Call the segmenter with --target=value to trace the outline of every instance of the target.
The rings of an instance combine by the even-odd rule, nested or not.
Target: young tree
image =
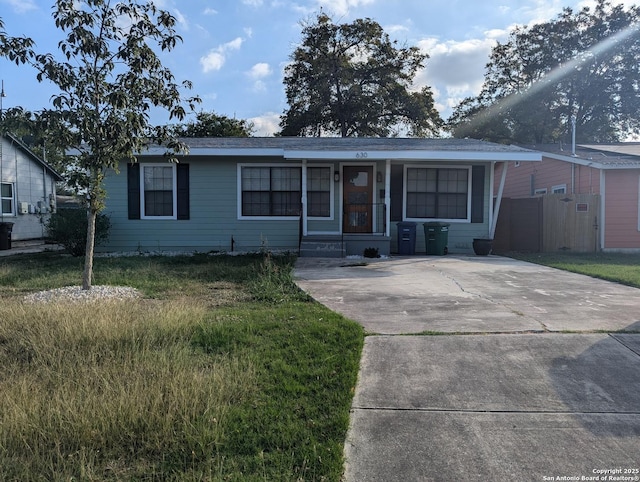
[[[103,182],[107,169],[118,170],[119,162],[134,162],[136,153],[141,152],[150,142],[161,143],[174,152],[184,150],[185,146],[170,138],[167,127],[151,127],[148,114],[153,106],[167,109],[171,118],[183,119],[186,113],[179,85],[170,71],[163,66],[154,49],[171,51],[181,39],[174,29],[177,20],[167,12],[156,8],[151,1],[143,3],[133,0],[83,0],[57,0],[52,14],[55,24],[65,35],[58,45],[63,60],[50,53],[35,53],[31,39],[10,37],[0,29],[0,54],[20,64],[27,63],[36,68],[38,81],[49,80],[59,88],[60,93],[52,98],[53,109],[47,111],[52,122],[60,128],[58,140],[63,147],[75,149],[72,158],[73,172],[68,181],[85,194],[88,222],[82,289],[90,289],[92,281],[96,217],[104,207],[105,194]],[[192,108],[199,98],[186,99]],[[182,82],[182,88],[191,89],[190,82]]]
[[[291,63],[286,67],[284,80],[289,108],[281,117],[281,136],[318,136],[323,135],[387,137],[403,129],[413,136],[436,135],[443,123],[435,108],[432,93],[429,87],[411,91],[413,79],[428,57],[416,47],[400,48],[392,42],[379,24],[370,19],[359,19],[349,24],[334,24],[330,17],[322,13],[317,16],[315,23],[304,26],[302,43],[291,55]]]
[[[175,137],[186,137],[190,138],[205,137],[251,137],[254,127],[253,123],[243,120],[232,118],[222,115],[218,115],[213,112],[200,112],[196,114],[196,121],[169,126],[170,130]]]
[[[455,110],[448,123],[456,137],[470,136],[489,140],[524,143],[545,143],[567,138],[570,133],[571,117],[576,116],[577,140],[583,142],[615,142],[625,135],[640,132],[640,94],[640,30],[638,26],[640,7],[631,7],[626,11],[622,5],[613,6],[608,0],[598,0],[595,9],[584,8],[577,13],[567,8],[554,20],[527,28],[516,28],[506,43],[497,45],[493,50],[486,70],[483,88],[477,97],[465,99]]]

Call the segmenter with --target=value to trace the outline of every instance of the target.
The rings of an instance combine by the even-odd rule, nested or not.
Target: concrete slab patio
[[[358,267],[358,260],[298,260],[295,275],[300,286],[323,304],[363,324],[371,335],[366,338],[346,446],[345,481],[447,481],[640,480],[640,305],[640,290],[500,257],[445,257],[399,258],[377,261]],[[441,336],[415,336],[422,332],[439,332]]]

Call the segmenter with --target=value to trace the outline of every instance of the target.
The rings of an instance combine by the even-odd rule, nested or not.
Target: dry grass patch
[[[206,310],[201,304],[173,302],[108,302],[85,304],[54,303],[47,306],[25,304],[10,300],[0,305],[0,364],[3,368],[0,380],[0,445],[4,454],[1,461],[5,478],[19,480],[37,473],[50,480],[77,477],[92,479],[140,477],[153,472],[161,473],[165,464],[187,466],[196,461],[201,467],[204,459],[212,459],[223,436],[223,421],[231,404],[238,403],[255,389],[255,372],[251,359],[226,356],[210,357],[190,343],[195,329],[206,322]]]

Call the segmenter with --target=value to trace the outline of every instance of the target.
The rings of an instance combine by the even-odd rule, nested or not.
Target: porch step
[[[320,241],[302,240],[300,247],[300,257],[317,257],[338,258],[346,257],[346,249],[341,242],[327,241]]]

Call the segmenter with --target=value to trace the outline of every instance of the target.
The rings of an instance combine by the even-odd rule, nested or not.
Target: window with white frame
[[[141,192],[142,218],[165,219],[175,219],[177,206],[176,171],[176,165],[167,165],[166,163],[157,165],[142,165],[141,186]]]
[[[2,215],[15,215],[14,188],[12,183],[1,183],[1,195]]]
[[[554,194],[565,194],[566,192],[567,187],[566,184],[564,184],[560,185],[552,186],[551,191]]]
[[[301,176],[301,168],[284,166],[280,167],[254,166],[241,166],[241,216],[287,217],[300,215],[302,188]]]
[[[429,168],[418,167],[414,168],[407,168],[406,218],[429,219],[458,219],[465,220],[469,219],[470,168]]]
[[[333,184],[332,179],[331,167],[327,166],[319,167],[311,166],[307,168],[307,216],[311,217],[326,218],[331,217],[331,188]]]
[[[534,190],[534,195],[542,195],[547,194],[547,188],[538,188]]]

